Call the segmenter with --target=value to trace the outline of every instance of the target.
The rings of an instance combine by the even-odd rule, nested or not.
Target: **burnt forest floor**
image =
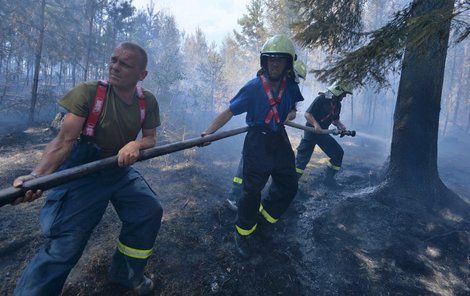
[[[345,162],[338,178],[341,188],[332,191],[320,184],[321,171],[327,158],[320,152],[316,152],[299,184],[299,192],[290,208],[272,230],[272,239],[256,235],[257,250],[249,260],[241,260],[235,253],[232,242],[234,214],[225,204],[240,155],[242,137],[224,140],[203,148],[196,148],[149,160],[135,165],[156,192],[164,209],[162,225],[146,272],[156,283],[155,295],[468,295],[470,291],[470,231],[468,215],[460,215],[447,208],[434,215],[410,205],[390,206],[370,197],[376,187],[384,157],[382,152],[388,143],[359,137],[339,140],[345,151]],[[0,207],[0,295],[11,295],[18,277],[44,241],[38,225],[38,213],[44,202],[43,198],[33,203]],[[68,278],[62,295],[134,295],[130,292],[107,281],[107,270],[116,245],[120,223],[111,205],[94,232],[81,259]],[[7,188],[15,176],[28,173],[36,163],[45,145],[55,134],[45,126],[38,126],[0,134],[0,176],[1,188]],[[468,181],[470,166],[465,156],[465,148],[440,158],[440,173],[447,186],[469,202],[470,188]],[[298,143],[300,134],[289,129],[294,148]],[[167,135],[166,141],[173,142],[179,140]]]

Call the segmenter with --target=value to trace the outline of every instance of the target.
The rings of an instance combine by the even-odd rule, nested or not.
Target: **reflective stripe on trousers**
[[[314,151],[315,145],[318,145],[327,156],[330,157],[330,164],[336,168],[341,167],[344,153],[343,149],[331,135],[317,135],[309,132],[305,132],[303,137],[298,147],[297,146],[296,166],[297,170],[304,170],[309,162]]]
[[[110,200],[123,223],[119,239],[121,243],[134,249],[145,250],[151,250],[153,246],[160,224],[162,209],[154,193],[139,173],[131,168],[121,168],[98,172],[55,188],[49,192],[40,216],[41,227],[48,240],[22,273],[15,290],[15,295],[59,295],[63,285],[70,271],[79,259],[95,226],[100,222]],[[117,251],[114,255],[112,263],[112,270],[118,282],[131,287],[142,280],[143,272],[147,260],[128,257]]]
[[[294,154],[291,147],[284,129],[276,133],[268,132],[261,128],[250,128],[246,136],[244,144],[243,167],[243,195],[238,204],[238,212],[236,226],[245,231],[249,231],[253,232],[259,212],[261,197],[261,192],[271,175],[272,182],[268,190],[268,194],[262,202],[263,208],[270,218],[271,221],[276,220],[283,214],[290,204],[296,194],[298,186],[294,160]]]

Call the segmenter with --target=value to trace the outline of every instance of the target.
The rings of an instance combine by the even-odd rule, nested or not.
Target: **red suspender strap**
[[[97,87],[96,93],[91,110],[89,113],[87,120],[83,129],[82,134],[88,136],[94,136],[95,132],[95,128],[104,105],[106,99],[107,89],[108,84],[107,81],[99,81]]]
[[[88,136],[94,136],[95,132],[96,125],[103,108],[106,98],[108,85],[107,81],[99,81],[98,84],[96,93],[91,111],[89,113],[87,120],[83,129],[82,134]],[[142,125],[145,119],[146,113],[146,107],[145,98],[142,87],[138,86],[137,85],[136,89],[139,100],[138,99],[140,119],[140,124]]]
[[[277,109],[277,105],[281,103],[283,93],[285,90],[287,81],[286,77],[284,77],[281,83],[281,85],[279,89],[278,97],[274,98],[268,83],[267,78],[263,75],[260,76],[262,82],[263,88],[268,98],[268,102],[271,108],[265,118],[265,124],[269,124],[271,121],[274,116],[274,118],[276,123],[280,124],[280,119],[279,114]]]
[[[331,109],[329,113],[320,120],[322,122],[327,119],[331,116],[335,115],[336,111],[336,104],[333,104],[332,100],[330,103]]]
[[[139,99],[139,103],[140,121],[141,127],[146,117],[146,106],[145,97],[143,92],[143,88],[139,85],[136,86],[137,94]]]

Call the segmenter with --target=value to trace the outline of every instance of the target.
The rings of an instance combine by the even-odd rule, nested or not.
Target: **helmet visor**
[[[266,52],[268,53],[263,53],[262,52],[261,57],[276,58],[291,58],[291,56],[290,55],[286,53],[272,52]]]

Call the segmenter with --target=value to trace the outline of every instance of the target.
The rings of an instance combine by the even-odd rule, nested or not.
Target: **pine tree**
[[[263,0],[252,0],[247,7],[248,13],[243,15],[238,21],[238,24],[242,27],[241,33],[234,31],[235,38],[240,46],[242,48],[250,52],[257,53],[266,39],[267,35],[265,26],[264,17]]]
[[[379,86],[387,85],[386,75],[391,71],[402,69],[394,118],[394,128],[387,179],[384,184],[399,194],[419,200],[428,207],[435,207],[448,201],[447,198],[452,195],[440,180],[437,169],[437,143],[440,106],[444,69],[449,37],[451,26],[459,32],[458,41],[468,37],[470,27],[458,17],[470,8],[468,2],[458,2],[454,8],[454,0],[415,0],[403,9],[396,13],[393,19],[380,28],[370,32],[364,32],[362,21],[364,0],[328,0],[306,1],[300,0],[299,4],[306,12],[306,19],[296,24],[297,38],[309,47],[323,47],[333,56],[328,66],[315,72],[322,81],[329,81],[340,79],[349,80],[357,85],[372,82]]]

